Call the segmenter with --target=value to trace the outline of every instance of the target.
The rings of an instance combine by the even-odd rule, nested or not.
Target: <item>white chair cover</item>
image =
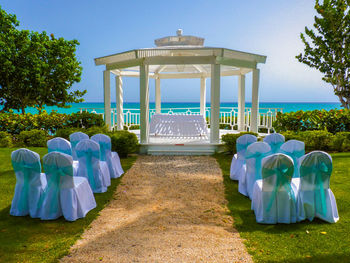
[[[76,133],[72,133],[69,137],[71,145],[72,151],[72,156],[74,161],[77,161],[78,159],[77,154],[76,156],[75,148],[78,143],[82,140],[87,139],[89,139],[89,136],[86,134],[82,132],[74,132]]]
[[[57,137],[47,141],[48,153],[49,151],[49,153],[54,151],[64,153],[70,155],[72,155],[72,150],[71,143],[67,140],[63,138],[59,137]]]
[[[16,176],[16,180],[15,193],[11,205],[10,214],[14,216],[24,216],[29,215],[34,218],[39,217],[39,201],[42,194],[47,184],[45,174],[41,172],[40,156],[36,153],[27,149],[23,148],[12,152],[11,156],[13,168],[15,172]]]
[[[255,213],[257,223],[270,224],[283,223],[288,224],[297,222],[297,214],[296,205],[297,191],[295,186],[291,182],[292,176],[293,178],[294,167],[292,158],[284,154],[277,153],[266,157],[262,160],[262,179],[255,182],[254,186],[252,202],[252,208]]]
[[[296,140],[290,140],[286,142],[280,147],[280,152],[285,154],[289,156],[293,159],[294,167],[294,173],[293,178],[299,178],[299,159],[303,156],[305,155],[305,146],[304,142]]]
[[[315,151],[303,156],[300,160],[300,180],[299,191],[297,200],[298,220],[301,221],[307,219],[311,221],[316,217],[328,222],[333,223],[337,222],[339,218],[335,197],[333,193],[329,187],[332,170],[332,160],[330,155],[321,151]]]
[[[245,165],[244,167],[245,161],[245,156],[247,147],[251,144],[257,141],[257,137],[253,135],[249,134],[247,134],[240,136],[236,141],[236,148],[237,154],[234,155],[232,159],[230,171],[230,176],[231,180],[239,180],[241,174],[245,172]]]
[[[86,178],[80,177],[73,177],[73,160],[71,156],[60,152],[51,152],[44,156],[43,161],[43,165],[47,180],[47,186],[41,200],[40,218],[43,220],[53,220],[63,215],[67,221],[74,221],[79,218],[83,218],[91,210],[97,206],[90,186]]]
[[[107,191],[107,187],[110,186],[111,182],[108,167],[107,165],[100,165],[100,148],[98,143],[89,139],[85,139],[81,141],[76,145],[76,152],[79,162],[79,164],[77,172],[77,176],[84,177],[88,180],[92,190],[95,193],[102,193]]]
[[[278,153],[281,146],[285,141],[285,137],[281,134],[277,133],[273,133],[271,134],[270,134],[265,137],[264,136],[263,142],[265,142],[269,144],[271,148],[271,153]]]
[[[59,137],[57,137],[47,141],[48,150],[48,154],[49,153],[54,151],[64,153],[72,156],[72,150],[71,143],[67,140],[63,138]],[[78,161],[74,161],[73,164],[73,170],[75,176],[78,168]]]
[[[118,154],[115,152],[111,153],[111,140],[109,136],[102,134],[97,134],[93,136],[90,138],[100,144],[100,155],[101,161],[103,161],[107,163],[109,169],[110,177],[113,178],[117,178],[121,176],[124,172],[122,168]]]
[[[246,173],[240,178],[239,183],[239,192],[244,195],[248,196],[251,200],[253,192],[253,189],[255,181],[261,179],[261,165],[262,159],[268,155],[271,151],[271,147],[267,143],[263,142],[255,142],[248,146],[246,153]]]

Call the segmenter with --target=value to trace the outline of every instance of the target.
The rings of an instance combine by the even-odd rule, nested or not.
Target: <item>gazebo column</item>
[[[259,109],[259,80],[260,70],[258,69],[253,69],[252,74],[252,101],[251,116],[250,131],[258,133],[258,123],[259,117],[258,119]]]
[[[111,100],[110,81],[110,72],[109,70],[105,70],[103,73],[104,94],[104,109],[105,123],[110,131],[111,129],[112,131],[111,118]]]
[[[161,78],[157,77],[155,79],[155,105],[156,113],[161,113],[161,96],[160,83],[160,79]]]
[[[148,143],[149,123],[149,86],[148,65],[140,65],[140,143]]]
[[[205,77],[201,77],[200,80],[200,114],[204,116],[205,119],[206,117],[206,109],[205,111],[206,105],[206,79]]]
[[[220,135],[219,136],[220,108],[220,64],[212,64],[211,67],[211,111],[210,132],[210,143],[219,143]]]
[[[117,117],[117,130],[123,130],[124,126],[123,106],[123,98],[122,77],[118,75],[117,77],[116,75],[116,99]]]
[[[245,129],[245,75],[239,75],[238,88],[238,118],[237,122],[238,126],[238,131],[244,131]]]

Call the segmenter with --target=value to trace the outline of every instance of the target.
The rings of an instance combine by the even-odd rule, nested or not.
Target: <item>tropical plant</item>
[[[36,107],[40,113],[45,105],[49,106],[68,107],[66,103],[79,102],[83,101],[81,97],[87,92],[85,91],[68,91],[75,82],[79,82],[82,70],[80,63],[75,56],[76,46],[80,44],[75,40],[68,41],[62,38],[55,38],[53,34],[49,37],[46,32],[39,33],[16,29],[19,25],[15,15],[7,14],[0,6],[0,105],[3,106],[2,111],[8,111],[11,109],[20,110],[24,115],[26,107]]]
[[[314,26],[317,31],[305,27],[305,35],[301,32],[301,38],[305,46],[304,53],[295,57],[301,62],[320,71],[324,75],[322,79],[333,86],[334,92],[338,97],[343,107],[349,110],[350,106],[350,20],[350,0],[323,0],[323,4],[316,0],[315,8],[320,17],[315,16]],[[306,34],[310,40],[306,39]]]

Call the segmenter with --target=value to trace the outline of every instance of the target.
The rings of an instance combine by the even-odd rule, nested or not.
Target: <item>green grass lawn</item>
[[[13,149],[0,148],[0,262],[55,262],[67,253],[70,247],[80,236],[83,232],[98,215],[100,210],[106,205],[113,196],[114,192],[121,179],[112,179],[112,184],[106,193],[99,194],[95,194],[97,207],[88,213],[86,217],[73,222],[66,222],[62,216],[59,220],[47,221],[42,221],[39,219],[33,219],[28,216],[24,217],[14,217],[9,215],[10,206],[14,192],[16,180],[15,175],[12,168],[10,156]],[[121,160],[124,171],[128,170],[136,160],[136,156]],[[29,148],[38,153],[43,157],[47,152],[47,148]]]
[[[250,209],[251,201],[246,197],[238,193],[238,182],[229,180],[229,172],[232,156],[230,155],[216,154],[215,156],[223,171],[226,196],[228,203],[228,207],[235,221],[234,226],[245,240],[245,244],[249,252],[253,257],[255,262],[350,262],[350,182],[349,178],[350,174],[350,153],[338,153],[332,154],[333,162],[333,173],[331,177],[330,187],[335,195],[340,219],[336,224],[330,224],[317,219],[311,222],[307,221],[299,223],[287,225],[280,224],[276,225],[265,225],[256,223],[254,212]]]

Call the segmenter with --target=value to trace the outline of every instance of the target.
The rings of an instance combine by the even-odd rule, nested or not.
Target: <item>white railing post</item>
[[[204,119],[206,116],[205,112],[206,102],[206,79],[205,77],[201,77],[200,82],[200,114],[204,116]]]

